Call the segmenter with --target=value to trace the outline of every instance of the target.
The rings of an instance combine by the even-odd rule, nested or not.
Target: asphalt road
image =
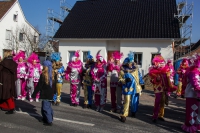
[[[119,118],[119,114],[110,112],[110,94],[108,90],[108,101],[104,111],[100,113],[95,111],[95,107],[92,109],[82,109],[83,101],[83,90],[81,96],[81,105],[77,107],[70,106],[69,88],[69,84],[64,84],[62,92],[62,103],[58,106],[53,106],[54,113],[54,117],[53,126],[48,127],[37,121],[41,118],[40,111],[41,107],[41,103],[32,102],[26,101],[16,101],[16,108],[17,112],[16,114],[8,115],[3,111],[0,111],[0,133],[69,133],[131,133],[157,133],[182,132],[181,127],[184,121],[185,104],[185,100],[179,99],[170,98],[170,105],[166,108],[165,113],[166,121],[157,121],[157,124],[152,123],[151,118],[153,110],[154,95],[152,91],[146,90],[144,92],[140,98],[139,112],[136,114],[136,118],[128,117],[126,122],[122,123]]]

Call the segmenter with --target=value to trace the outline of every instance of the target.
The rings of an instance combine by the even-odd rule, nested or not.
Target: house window
[[[161,53],[153,53],[151,57],[151,63],[153,66],[152,62],[153,58],[157,55],[161,55]]]
[[[87,61],[88,51],[83,51],[83,62],[86,62]]]
[[[34,36],[33,40],[35,44],[37,41],[37,36]]]
[[[11,40],[11,30],[6,30],[6,40]]]
[[[73,56],[75,52],[76,51],[69,51],[68,55],[69,59],[69,61],[71,61]]]
[[[136,65],[142,65],[142,53],[135,53],[134,56],[134,62],[138,64]]]
[[[24,41],[24,35],[25,34],[21,33],[19,35],[19,41]]]
[[[18,14],[14,14],[13,17],[14,22],[17,22],[18,20]]]

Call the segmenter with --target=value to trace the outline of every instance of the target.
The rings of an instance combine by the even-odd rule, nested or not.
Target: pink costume
[[[71,61],[69,62],[67,67],[65,76],[66,80],[70,80],[70,88],[71,102],[73,106],[75,106],[79,105],[80,91],[81,83],[82,79],[82,75],[81,74],[83,69],[83,65],[81,61],[79,59],[79,51],[76,51],[74,56],[73,56]]]
[[[29,99],[31,103],[33,100],[31,96],[33,94],[35,87],[36,87],[40,77],[40,75],[42,72],[41,67],[42,67],[39,62],[40,62],[38,58],[38,55],[34,53],[33,53],[29,56],[27,66],[28,64],[28,83],[27,85],[29,89]],[[40,101],[39,100],[39,93],[37,93],[36,98],[36,102]],[[33,63],[34,62],[36,63]]]
[[[16,90],[18,99],[25,100],[26,96],[26,87],[27,71],[27,66],[25,62],[24,61],[25,57],[25,53],[24,51],[20,51],[17,55],[16,53],[16,57],[15,55],[13,59],[18,65],[17,70],[17,75]]]
[[[191,67],[187,70],[186,75],[188,78],[188,83],[186,87],[185,93],[186,103],[186,116],[184,125],[182,125],[182,129],[187,132],[191,133],[195,133],[198,129],[199,132],[200,128],[200,108],[199,104],[200,100],[200,69],[199,71],[200,65],[200,58],[197,54],[196,59],[192,58],[190,60]]]
[[[115,61],[119,61],[119,63],[120,63],[120,59],[122,58],[123,54],[122,52],[120,55],[120,52],[116,51],[114,53],[113,51],[112,57],[114,60],[112,63],[111,60],[108,64],[108,71],[112,72],[111,73],[110,84],[111,100],[111,106],[112,110],[110,111],[119,111],[121,110],[122,102],[122,90],[121,88],[122,86],[119,81],[119,74],[121,66],[121,64],[117,64],[116,63]]]
[[[185,89],[187,84],[187,80],[186,71],[187,70],[189,66],[188,63],[188,59],[186,58],[184,58],[178,70],[177,71],[178,75],[179,73],[179,78],[178,89],[176,93],[177,96],[182,96],[183,97],[185,93]]]
[[[97,110],[95,111],[103,111],[103,108],[106,102],[107,94],[107,69],[106,62],[103,58],[99,53],[101,52],[99,50],[96,56],[97,62],[96,62],[94,67],[91,72],[92,77],[93,81],[92,89],[94,90],[95,94],[95,105],[97,106]]]
[[[164,106],[166,102],[167,98],[166,96],[166,92],[171,92],[175,90],[176,90],[176,88],[172,83],[170,80],[170,70],[168,66],[164,64],[166,63],[165,62],[164,58],[160,55],[156,55],[153,60],[153,62],[155,65],[151,68],[149,70],[149,76],[151,77],[151,81],[153,85],[155,96],[154,110],[153,117],[153,122],[156,122],[158,118],[164,121]]]
[[[171,83],[174,84],[174,78],[175,72],[174,68],[172,64],[173,63],[172,60],[167,60],[167,66],[168,66],[170,71],[169,76]],[[170,93],[172,92],[168,92],[168,96],[170,96]]]

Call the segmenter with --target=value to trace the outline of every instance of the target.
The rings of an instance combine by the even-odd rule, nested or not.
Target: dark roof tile
[[[89,1],[77,1],[71,11],[65,19],[63,23],[53,38],[180,38],[180,34],[178,20],[174,18],[174,14],[178,13],[177,12],[176,5],[176,0],[138,0],[134,2],[130,0],[97,0],[93,1],[87,0]]]
[[[12,0],[8,1],[0,1],[0,20],[5,14],[11,7],[16,1],[17,0]]]

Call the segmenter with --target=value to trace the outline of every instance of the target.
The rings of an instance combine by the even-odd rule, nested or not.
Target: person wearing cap
[[[93,82],[92,89],[94,90],[95,94],[95,101],[96,111],[100,112],[103,111],[104,107],[106,103],[107,93],[107,64],[105,60],[100,54],[100,51],[102,50],[99,50],[96,55],[96,62],[94,67],[91,72]]]
[[[45,126],[52,126],[53,118],[53,110],[51,105],[53,97],[53,92],[52,85],[54,81],[54,73],[52,69],[52,63],[49,61],[47,60],[43,62],[43,69],[38,82],[36,87],[32,95],[31,96],[32,98],[36,98],[38,93],[40,92],[40,99],[42,100],[42,104],[41,108],[42,120],[41,118],[40,122],[43,122]]]
[[[17,85],[16,83],[17,99],[20,100],[24,100],[26,99],[27,91],[26,93],[27,73],[27,66],[25,62],[24,63],[25,55],[25,51],[21,51],[15,55],[13,59],[18,65],[17,70]]]
[[[185,115],[185,122],[182,126],[182,129],[186,132],[194,133],[200,131],[200,119],[199,121],[200,115],[200,111],[199,113],[200,107],[200,70],[200,56],[197,54],[194,55],[188,59],[188,61],[190,65],[187,71],[186,70],[186,75],[188,78],[188,83],[185,90],[186,105],[185,108],[186,108]]]
[[[68,65],[65,72],[65,79],[69,81],[70,81],[70,90],[71,102],[71,106],[75,106],[75,108],[78,104],[79,106],[80,99],[79,101],[80,97],[80,90],[81,92],[80,88],[82,83],[82,78],[83,64],[79,58],[80,57],[79,52],[79,50],[75,52],[71,60],[72,61],[69,61]]]
[[[91,75],[91,71],[94,67],[94,62],[95,64],[93,57],[90,53],[90,51],[89,51],[87,56],[87,60],[85,66],[83,70],[83,79],[82,84],[83,82],[84,98],[84,104],[83,108],[90,108],[88,109],[92,108],[93,101],[93,97],[94,91],[92,89],[92,85],[93,81]]]
[[[15,112],[15,105],[14,98],[16,98],[16,88],[15,83],[17,80],[17,64],[14,60],[13,62],[12,51],[13,50],[5,50],[4,53],[4,58],[0,63],[0,108],[3,110],[7,110],[6,114],[14,114]]]
[[[112,53],[112,61],[111,59],[108,63],[108,71],[111,72],[110,83],[111,100],[111,112],[117,112],[119,113],[121,109],[122,101],[122,94],[121,85],[119,81],[118,83],[119,79],[119,74],[121,66],[120,60],[123,56],[123,53],[121,53],[117,51],[116,51]]]
[[[61,97],[61,91],[63,83],[63,78],[65,70],[63,65],[61,64],[60,59],[61,61],[60,53],[54,52],[56,53],[52,53],[51,56],[51,58],[54,62],[53,68],[55,73],[56,79],[55,78],[56,82],[56,94],[53,94],[57,96],[55,97],[54,98],[54,103],[52,103],[58,106],[60,105]]]
[[[29,89],[29,101],[32,102],[33,102],[33,98],[30,96],[32,95],[34,90],[38,83],[40,76],[40,75],[42,71],[41,69],[42,67],[38,58],[38,55],[35,53],[33,53],[29,56],[27,64],[28,68],[28,81],[27,86]],[[39,102],[39,94],[40,96],[39,92],[36,96],[35,101],[38,102]]]
[[[170,69],[166,64],[164,58],[160,55],[156,55],[153,59],[152,61],[154,65],[150,68],[149,69],[149,75],[151,79],[151,83],[152,83],[155,95],[154,109],[153,112],[153,120],[151,120],[155,123],[157,122],[157,118],[158,119],[162,121],[165,121],[164,116],[164,108],[166,103],[167,97],[167,92],[171,92],[177,89],[176,86],[175,87],[172,81],[171,83],[170,76]]]
[[[119,83],[120,81],[122,84],[122,93],[124,96],[124,102],[121,114],[120,113],[121,121],[124,122],[125,122],[127,117],[129,113],[129,109],[131,106],[131,112],[133,117],[135,117],[135,115],[138,109],[139,101],[139,97],[141,94],[142,89],[144,89],[144,82],[140,73],[139,70],[134,62],[134,53],[132,52],[131,51],[128,55],[127,59],[126,57],[121,68],[119,79]]]

